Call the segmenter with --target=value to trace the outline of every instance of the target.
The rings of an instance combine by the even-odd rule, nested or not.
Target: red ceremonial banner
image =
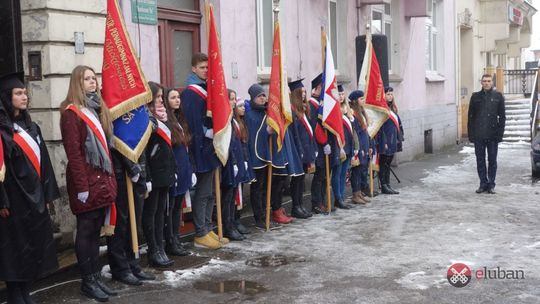
[[[208,94],[207,103],[207,115],[212,118],[214,133],[213,143],[216,154],[224,166],[226,164],[229,153],[229,148],[232,132],[231,120],[232,118],[232,109],[229,102],[224,73],[222,63],[222,59],[218,35],[216,30],[214,14],[212,5],[209,9],[208,65],[208,69],[207,90]]]
[[[267,124],[276,132],[278,139],[277,141],[278,151],[280,151],[282,147],[285,135],[285,118],[282,113],[282,106],[281,99],[282,95],[281,84],[281,47],[279,23],[275,21],[274,28],[274,37],[272,53],[271,70],[268,105],[267,112],[268,117],[267,120]]]
[[[116,0],[107,0],[107,12],[105,28],[105,36],[103,57],[102,78],[103,87],[101,93],[104,100],[109,108],[114,119],[115,119],[130,111],[135,109],[151,100],[151,92],[146,81],[141,69],[130,40],[128,31],[126,29],[121,11]]]

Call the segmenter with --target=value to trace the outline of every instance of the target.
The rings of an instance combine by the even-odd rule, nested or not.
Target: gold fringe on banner
[[[152,125],[153,124],[149,123],[147,128],[135,149],[133,150],[122,141],[115,136],[113,140],[114,142],[115,149],[119,151],[123,155],[130,160],[135,163],[137,163],[140,156],[144,151],[145,148],[152,133]]]

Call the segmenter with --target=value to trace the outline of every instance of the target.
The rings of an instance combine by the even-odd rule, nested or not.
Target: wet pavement
[[[114,303],[406,303],[540,303],[540,183],[530,178],[529,146],[504,144],[500,147],[496,194],[474,194],[478,185],[473,147],[458,147],[393,168],[401,180],[399,186],[392,177],[392,183],[401,195],[379,195],[367,205],[348,210],[340,210],[328,216],[319,215],[307,220],[297,220],[284,228],[265,233],[253,230],[246,241],[232,243],[217,251],[194,249],[194,256],[174,258],[181,267],[154,272],[159,279],[139,287],[129,287],[117,282],[110,282],[111,286],[119,290],[120,295],[110,299]],[[34,296],[39,303],[95,303],[79,295],[76,269],[72,269],[37,283]],[[447,276],[449,266],[457,262],[465,263],[474,275],[462,289],[450,285]],[[522,270],[524,279],[479,279],[477,273],[486,270],[511,271]],[[102,272],[109,277],[107,265]]]

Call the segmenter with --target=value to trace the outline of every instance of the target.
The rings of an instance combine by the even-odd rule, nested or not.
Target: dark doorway
[[[21,18],[20,9],[20,5],[18,0],[2,0],[0,3],[0,39],[2,46],[0,49],[0,76],[9,73],[23,71],[22,50]]]
[[[433,134],[432,129],[430,129],[424,131],[424,153],[429,154],[433,153]]]

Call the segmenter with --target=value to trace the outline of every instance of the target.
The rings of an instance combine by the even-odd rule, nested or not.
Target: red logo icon
[[[447,274],[447,278],[449,282],[452,286],[460,288],[466,286],[471,280],[471,269],[466,265],[462,263],[456,263],[451,265],[448,269]]]

